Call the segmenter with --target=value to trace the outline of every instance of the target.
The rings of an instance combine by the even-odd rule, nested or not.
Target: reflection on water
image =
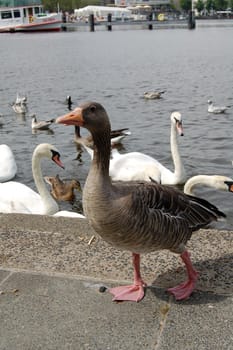
[[[43,161],[42,167],[43,175],[53,176],[58,173],[63,178],[78,178],[83,187],[90,164],[90,157],[86,152],[82,152],[81,161],[77,157],[73,127],[65,127],[54,123],[52,132],[40,132],[32,133],[30,114],[39,114],[44,121],[64,114],[69,110],[66,98],[70,95],[73,103],[72,109],[82,101],[94,100],[103,104],[111,119],[112,129],[128,127],[132,134],[124,139],[122,152],[138,151],[146,153],[156,158],[169,168],[173,169],[170,147],[170,113],[176,109],[182,113],[184,128],[184,137],[178,140],[180,151],[188,176],[199,174],[220,174],[232,177],[232,129],[233,107],[222,115],[212,115],[207,112],[207,102],[210,98],[215,103],[233,106],[232,89],[233,84],[232,65],[233,60],[232,41],[233,28],[198,27],[192,31],[183,29],[119,31],[90,33],[86,32],[65,32],[57,33],[0,35],[1,50],[0,61],[3,82],[0,88],[0,112],[3,116],[3,125],[0,129],[1,143],[9,144],[14,152],[18,167],[17,181],[21,181],[35,189],[31,171],[31,158],[33,150],[38,143],[47,142],[54,144],[60,151],[65,170],[58,169],[52,162]],[[224,228],[231,228],[233,221],[232,206],[233,194],[202,188],[195,193],[211,201],[227,214],[227,222],[217,224]],[[15,99],[17,92],[27,96],[28,112],[23,116],[16,115],[9,103]],[[167,90],[160,100],[144,100],[143,93],[149,90]],[[81,195],[77,193],[77,200],[75,208],[80,207]]]
[[[42,134],[53,135],[54,133],[54,131],[50,129],[42,130],[40,130],[32,129],[32,134]]]

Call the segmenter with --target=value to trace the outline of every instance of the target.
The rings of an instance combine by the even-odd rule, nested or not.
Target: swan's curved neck
[[[49,192],[44,181],[41,169],[41,156],[35,152],[33,155],[32,160],[32,171],[35,184],[39,194],[40,194],[42,200],[44,205],[44,211],[42,214],[52,215],[57,212],[59,208],[56,202],[52,197]]]
[[[181,158],[179,151],[177,139],[177,134],[176,127],[174,123],[172,123],[171,126],[170,142],[171,148],[171,152],[173,160],[174,166],[174,175],[180,178],[184,178],[185,176],[185,171]]]
[[[184,193],[188,194],[192,194],[193,192],[194,187],[195,187],[198,185],[206,185],[210,187],[215,187],[216,189],[216,184],[214,184],[214,183],[211,176],[205,175],[196,175],[198,176],[194,176],[188,180],[185,184],[184,189]]]

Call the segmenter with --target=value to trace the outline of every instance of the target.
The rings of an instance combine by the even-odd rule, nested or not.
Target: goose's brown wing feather
[[[128,237],[133,243],[133,247],[134,251],[152,251],[156,249],[169,249],[173,251],[179,251],[181,244],[185,245],[192,235],[192,232],[204,227],[221,216],[226,216],[214,206],[205,200],[195,197],[186,195],[182,192],[176,190],[169,186],[162,186],[158,184],[145,182],[146,183],[117,183],[118,192],[122,193],[122,199],[128,192],[127,200],[128,202],[126,206],[128,209],[127,217],[124,227]]]
[[[152,213],[159,211],[164,214],[177,218],[181,218],[187,222],[190,228],[196,230],[201,225],[208,225],[211,221],[216,220],[220,217],[225,217],[225,214],[218,210],[218,208],[207,201],[198,197],[187,195],[180,191],[169,186],[166,186],[154,183],[149,183],[140,183],[140,186],[135,185],[135,188],[132,192],[132,202],[143,202],[144,206],[148,207]]]

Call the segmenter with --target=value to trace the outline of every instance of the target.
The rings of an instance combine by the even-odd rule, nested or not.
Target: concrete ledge
[[[0,333],[0,350],[55,350],[59,349],[76,350],[147,350],[202,350],[215,349],[228,350],[232,348],[233,301],[232,292],[233,260],[232,231],[202,230],[192,236],[188,246],[195,266],[200,272],[200,278],[196,290],[188,300],[176,303],[173,298],[166,293],[166,288],[175,285],[184,279],[184,268],[177,256],[166,251],[149,254],[142,257],[142,273],[144,280],[148,282],[145,298],[139,303],[115,303],[111,301],[111,296],[108,292],[100,293],[99,287],[103,285],[107,288],[132,280],[131,253],[118,251],[104,242],[93,233],[86,220],[80,219],[17,214],[0,214],[0,318],[1,322]]]

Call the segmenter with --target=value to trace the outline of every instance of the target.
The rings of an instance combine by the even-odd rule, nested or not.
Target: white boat
[[[29,0],[24,0],[25,6],[18,6],[0,7],[0,33],[26,32],[47,31],[57,31],[61,30],[62,18],[62,13],[43,13],[43,4],[37,4],[41,1],[39,0],[32,5],[29,5]],[[32,0],[30,3],[34,1]]]

